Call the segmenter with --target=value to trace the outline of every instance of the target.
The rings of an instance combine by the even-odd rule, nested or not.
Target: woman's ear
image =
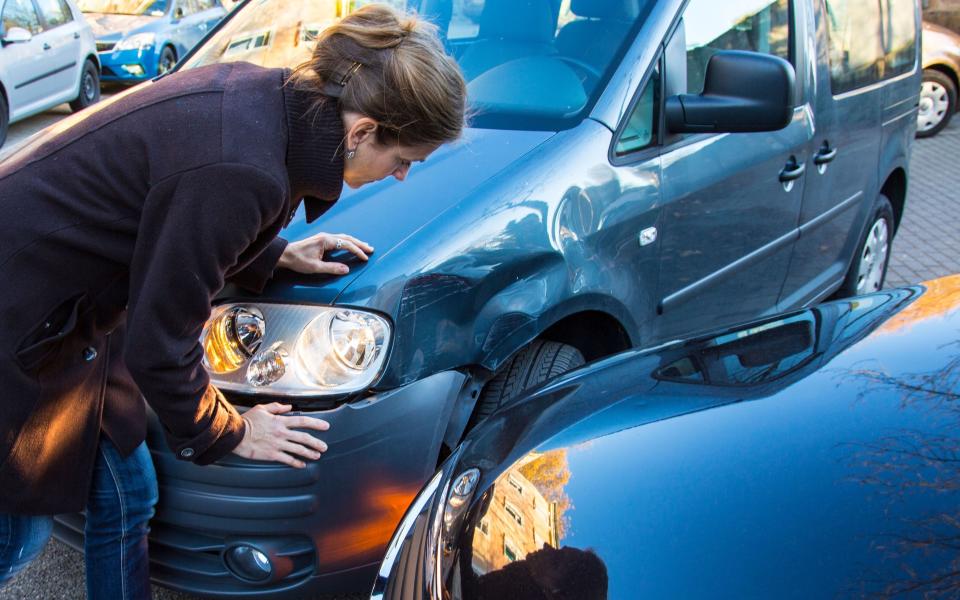
[[[348,148],[357,148],[362,142],[375,140],[375,136],[378,125],[377,121],[371,118],[363,116],[354,120],[347,134]]]

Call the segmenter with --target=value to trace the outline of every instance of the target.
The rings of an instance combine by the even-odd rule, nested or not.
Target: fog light
[[[241,544],[227,550],[224,557],[226,565],[232,574],[241,579],[252,582],[263,582],[269,579],[273,572],[273,566],[269,558],[265,553],[250,545]]]
[[[125,71],[134,76],[141,76],[145,73],[144,69],[141,65],[137,64],[131,65],[122,65],[122,67]]]

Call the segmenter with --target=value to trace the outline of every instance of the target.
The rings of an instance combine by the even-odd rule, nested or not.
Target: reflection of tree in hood
[[[607,599],[608,579],[606,566],[594,552],[568,547],[556,549],[545,544],[542,549],[529,554],[523,559],[509,564],[503,568],[480,577],[478,581],[477,596],[478,600],[603,600]]]
[[[920,407],[940,424],[939,431],[904,430],[860,446],[865,449],[854,457],[858,464],[869,469],[869,474],[861,479],[861,483],[872,485],[889,500],[891,507],[926,496],[933,503],[938,496],[952,496],[960,491],[960,359],[959,351],[943,367],[933,371],[893,376],[878,370],[860,370],[855,373],[869,382],[868,389],[882,388],[900,392],[904,408]],[[915,595],[925,598],[960,598],[960,506],[951,510],[900,521],[907,526],[900,532],[881,535],[873,546],[891,559],[901,561],[900,568],[904,575],[900,580],[879,582],[884,588],[875,595],[884,598]],[[949,344],[960,351],[960,341]]]
[[[563,515],[571,506],[571,501],[565,491],[565,487],[569,481],[571,475],[566,450],[560,449],[546,452],[535,459],[521,466],[519,470],[522,475],[536,487],[546,500],[555,504],[557,539],[561,541],[567,531],[567,521]]]

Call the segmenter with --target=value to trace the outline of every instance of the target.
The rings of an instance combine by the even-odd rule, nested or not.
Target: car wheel
[[[874,206],[871,220],[842,286],[835,296],[840,298],[874,292],[882,289],[888,266],[894,230],[894,221],[892,205],[887,197],[881,194]]]
[[[519,396],[525,391],[584,364],[584,357],[578,349],[569,345],[552,341],[536,340],[519,352],[505,364],[485,386],[479,398],[471,420],[470,428],[488,417],[511,400]]]
[[[957,108],[957,89],[950,77],[939,71],[932,69],[926,69],[923,73],[923,77],[919,107],[917,133],[917,137],[931,137],[946,127]]]
[[[165,46],[161,53],[158,65],[158,75],[162,75],[168,72],[176,65],[177,59],[174,49],[169,46]]]
[[[81,77],[80,86],[77,98],[70,102],[70,107],[73,112],[77,112],[94,104],[100,100],[100,86],[99,73],[96,65],[92,61],[86,60]]]
[[[0,148],[4,144],[7,134],[9,122],[9,108],[3,95],[0,95]]]

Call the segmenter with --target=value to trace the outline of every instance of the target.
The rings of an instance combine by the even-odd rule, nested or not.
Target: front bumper
[[[180,591],[216,598],[302,598],[314,592],[369,591],[389,539],[409,504],[436,469],[439,450],[453,406],[466,378],[461,372],[442,372],[407,386],[327,411],[301,413],[327,420],[332,427],[320,436],[329,444],[329,452],[303,470],[277,464],[251,461],[232,455],[206,468],[176,459],[166,445],[157,418],[151,417],[148,439],[160,482],[160,500],[150,536],[151,576],[156,583]],[[269,544],[284,556],[291,568],[278,580],[260,584],[248,583],[229,573],[222,555],[232,544],[247,542]],[[58,516],[55,535],[73,546],[82,547],[82,515]]]
[[[159,59],[155,47],[151,46],[143,49],[115,50],[98,53],[101,66],[101,81],[108,82],[137,83],[153,78],[158,74]],[[132,73],[125,67],[139,67],[143,73]]]

